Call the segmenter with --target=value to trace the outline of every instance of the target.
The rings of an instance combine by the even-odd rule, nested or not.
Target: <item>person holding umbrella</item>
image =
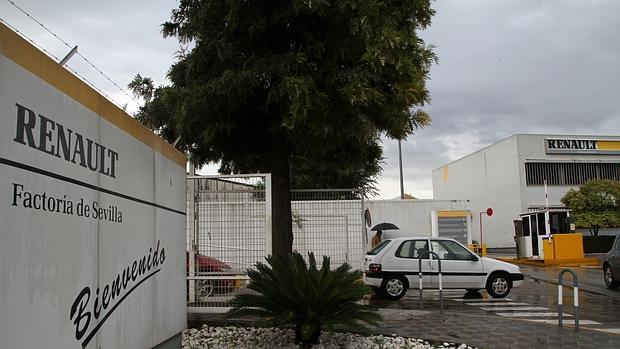
[[[382,230],[377,230],[376,234],[373,237],[371,241],[371,248],[373,248],[381,242]]]
[[[376,231],[376,233],[373,237],[371,241],[371,248],[373,248],[381,242],[382,236],[382,230],[398,230],[399,228],[395,225],[391,223],[381,223],[376,225],[370,230],[372,231]]]

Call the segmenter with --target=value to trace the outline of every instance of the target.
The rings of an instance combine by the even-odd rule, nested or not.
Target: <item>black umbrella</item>
[[[382,223],[375,225],[371,230],[371,231],[384,230],[399,230],[399,228],[395,225],[391,223]]]

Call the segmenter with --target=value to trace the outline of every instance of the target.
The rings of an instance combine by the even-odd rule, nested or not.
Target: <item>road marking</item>
[[[485,304],[492,303],[503,303],[512,301],[512,299],[508,298],[501,298],[497,299],[491,298],[486,299],[466,298],[454,298],[456,299],[451,299],[453,300],[461,302],[484,302]]]
[[[527,312],[517,313],[509,312],[507,313],[495,313],[498,315],[506,317],[557,317],[559,313],[555,312]],[[572,315],[570,314],[564,313],[565,318],[566,317],[572,317]]]
[[[527,307],[522,307],[518,306],[514,307],[499,307],[501,306],[488,307],[484,306],[486,307],[481,307],[479,308],[488,311],[542,311],[549,310],[548,308],[542,307],[531,306]]]
[[[612,328],[608,329],[604,328],[587,328],[589,329],[598,331],[607,333],[616,334],[620,335],[620,329],[616,328]],[[580,321],[580,325],[582,322],[583,321]]]
[[[559,323],[557,319],[553,320],[554,319],[524,319],[527,321],[543,323],[552,324],[557,324]],[[579,320],[579,324],[582,325],[601,325],[601,323],[595,321],[589,320]],[[573,320],[563,320],[563,324],[568,325],[574,325],[575,321]]]
[[[531,305],[529,303],[515,302],[494,302],[496,303],[488,302],[476,302],[474,303],[465,303],[466,305],[475,306],[498,306],[516,305],[527,306]]]
[[[557,311],[551,312],[549,308],[537,306],[532,306],[531,304],[522,302],[513,302],[512,299],[506,298],[495,299],[493,298],[483,299],[461,298],[454,300],[470,306],[479,308],[485,311],[491,312],[497,315],[518,320],[547,324],[558,325],[558,315]],[[578,322],[586,329],[618,335],[620,335],[620,328],[602,328],[598,326],[605,326],[607,325],[591,320],[583,319]],[[573,327],[575,323],[573,315],[564,312],[563,325]]]

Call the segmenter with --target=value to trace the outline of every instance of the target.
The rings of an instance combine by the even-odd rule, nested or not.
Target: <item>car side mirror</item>
[[[475,262],[479,261],[479,258],[476,256],[472,254],[470,260],[473,261],[477,261]]]

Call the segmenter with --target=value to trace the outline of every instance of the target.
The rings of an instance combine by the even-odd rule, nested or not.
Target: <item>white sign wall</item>
[[[66,71],[5,27],[0,26],[0,348],[150,348],[178,334],[186,326],[185,275],[185,169],[183,156]]]

